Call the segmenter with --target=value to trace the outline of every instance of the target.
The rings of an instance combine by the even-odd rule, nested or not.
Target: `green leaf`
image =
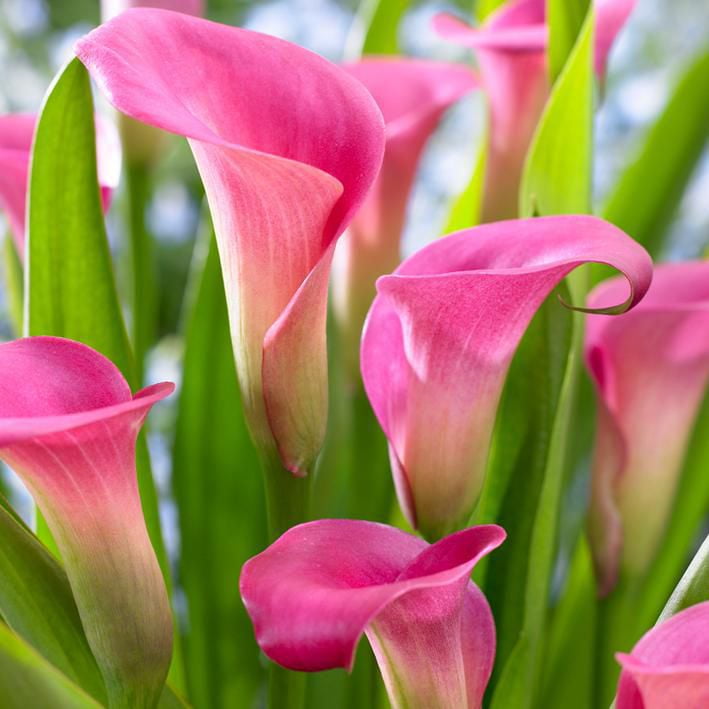
[[[532,142],[525,164],[520,195],[520,214],[528,216],[538,214],[587,213],[590,209],[592,177],[591,169],[592,159],[593,76],[592,63],[593,39],[593,12],[589,11],[578,39],[567,63],[554,86]]]
[[[242,413],[230,339],[225,298],[216,244],[209,233],[208,253],[202,267],[195,270],[198,279],[186,326],[183,373],[173,457],[173,487],[179,513],[181,546],[179,574],[187,602],[188,621],[185,644],[190,699],[197,707],[251,707],[265,677],[251,626],[238,594],[238,576],[243,563],[266,546],[265,505],[258,457],[252,445]]]
[[[3,497],[0,501],[0,614],[11,628],[39,651],[47,660],[99,701],[105,701],[105,688],[97,665],[86,640],[66,574],[58,562],[14,514]]]
[[[658,619],[658,623],[663,621],[684,609],[693,605],[709,600],[709,535],[703,543],[673,592]]]
[[[508,0],[476,0],[475,5],[475,13],[478,20],[480,23],[484,20],[493,12],[503,5]]]
[[[549,29],[549,43],[547,53],[550,76],[550,83],[553,84],[563,69],[576,41],[589,7],[589,0],[546,0],[547,25]]]
[[[67,337],[81,341],[106,355],[120,368],[130,382],[134,382],[134,365],[117,295],[113,270],[105,229],[96,169],[94,110],[88,74],[80,62],[75,58],[61,72],[49,90],[38,121],[32,155],[29,194],[27,294],[28,302],[26,329],[30,335],[45,334]]]
[[[345,52],[346,58],[353,60],[364,54],[375,54],[380,55],[395,54],[399,53],[398,30],[402,18],[410,4],[410,0],[361,0],[346,41]]]
[[[157,273],[155,262],[153,238],[145,224],[147,206],[151,197],[150,167],[142,163],[126,163],[125,175],[128,231],[130,246],[131,267],[130,271],[132,284],[130,305],[132,325],[132,341],[135,354],[136,380],[140,386],[143,382],[143,375],[146,355],[150,347],[154,345],[157,333],[157,295],[156,291]]]
[[[28,709],[28,707],[50,707],[54,709],[97,709],[101,706],[72,682],[33,648],[13,633],[7,626],[0,624],[0,691],[5,709]]]
[[[604,218],[620,227],[643,245],[654,256],[661,254],[666,234],[690,178],[707,142],[709,132],[709,50],[695,58],[685,71],[663,111],[648,131],[640,151],[619,179],[601,211]]]
[[[584,535],[581,536],[572,559],[563,593],[554,609],[549,628],[542,687],[543,687],[538,707],[573,707],[577,709],[592,709],[593,685],[594,639],[596,616],[596,586],[590,550]]]
[[[8,303],[8,311],[14,332],[19,335],[22,331],[23,309],[23,270],[16,247],[13,240],[8,234],[4,240],[4,280]]]
[[[121,370],[134,390],[139,384],[117,294],[111,257],[105,227],[97,176],[93,101],[88,73],[78,59],[73,59],[62,70],[48,90],[38,121],[33,146],[29,180],[27,261],[25,289],[25,330],[28,335],[48,335],[64,337],[85,343],[111,359]],[[144,516],[153,546],[169,587],[169,568],[161,533],[156,494],[145,439],[140,436],[137,449],[137,471]],[[39,527],[42,540],[52,544],[47,528]],[[179,658],[179,642],[174,655]]]
[[[493,680],[492,706],[496,709],[533,706],[539,688],[551,583],[559,532],[559,512],[561,507],[580,364],[583,327],[582,316],[566,311],[549,298],[534,318],[513,361],[497,419],[494,446],[487,479],[476,520],[496,519],[508,530],[508,540],[483,568],[485,591],[492,604],[498,630],[498,662]],[[592,62],[593,15],[590,9],[578,39],[553,90],[528,154],[521,192],[521,212],[526,215],[589,212],[590,208],[593,91]],[[586,288],[580,274],[573,274],[568,283],[573,302],[583,302]]]

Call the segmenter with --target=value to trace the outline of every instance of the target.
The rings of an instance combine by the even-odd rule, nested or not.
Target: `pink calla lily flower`
[[[473,28],[452,16],[444,14],[434,17],[434,27],[441,36],[474,49],[480,68],[482,81],[488,96],[490,114],[488,148],[482,216],[484,223],[518,216],[519,188],[526,154],[549,93],[546,59],[548,32],[546,21],[545,0],[511,0],[490,16],[480,28]],[[604,77],[609,52],[616,37],[632,11],[636,0],[596,0],[595,70],[599,77]]]
[[[126,381],[112,363],[94,350],[73,341],[50,337],[33,337],[0,344],[0,457],[21,477],[45,518],[60,550],[86,634],[105,680],[111,706],[150,707],[159,696],[171,659],[172,621],[164,582],[144,522],[135,471],[135,442],[142,423],[152,405],[172,392],[174,385],[162,382],[132,395]]]
[[[630,654],[618,654],[617,658],[623,668],[619,682],[615,708],[620,709],[701,709],[709,705],[709,601],[687,608],[653,628],[641,638]]]
[[[644,300],[633,312],[616,319],[589,317],[585,347],[587,363],[599,394],[599,408],[593,471],[590,535],[601,593],[606,593],[614,586],[620,571],[636,576],[645,572],[656,553],[670,514],[689,436],[709,379],[709,261],[657,266],[652,284]],[[623,285],[614,279],[599,285],[588,298],[590,307],[601,307],[617,298]]]
[[[641,299],[651,281],[651,261],[645,250],[619,229],[599,219],[586,216],[560,216],[502,222],[462,231],[432,243],[409,258],[391,275],[377,280],[377,295],[368,317],[362,341],[361,362],[365,390],[389,442],[391,463],[400,504],[410,523],[434,539],[467,522],[481,490],[496,410],[509,364],[527,325],[542,302],[570,271],[587,262],[608,263],[624,274],[631,288],[601,312],[612,313],[626,311]]]
[[[384,58],[368,58],[345,66],[346,70],[365,85],[375,99],[383,115],[386,128],[386,144],[382,169],[367,199],[353,220],[344,238],[339,242],[335,253],[333,287],[335,311],[344,337],[343,351],[350,362],[350,370],[358,374],[358,353],[362,327],[375,293],[375,281],[381,275],[391,272],[400,263],[400,242],[404,226],[407,204],[420,158],[427,141],[436,128],[443,114],[451,105],[478,85],[477,79],[468,68],[460,65],[412,59]]]
[[[494,620],[484,595],[469,579],[476,562],[504,542],[505,531],[494,525],[469,528],[443,539],[434,545],[394,528],[375,523],[356,520],[321,520],[293,527],[267,549],[244,565],[240,582],[241,595],[254,624],[257,641],[269,658],[292,670],[315,671],[338,667],[351,669],[357,644],[364,632],[372,646],[393,707],[434,707],[460,709],[480,707],[496,653]]]
[[[237,367],[252,435],[262,451],[278,450],[283,467],[300,476],[309,472],[324,440],[327,411],[327,372],[325,330],[328,280],[335,242],[358,208],[379,171],[385,142],[382,116],[368,91],[343,69],[304,49],[272,37],[162,10],[130,9],[80,40],[75,50],[116,108],[134,118],[187,137],[201,173],[213,217],[225,281]]]
[[[0,116],[0,207],[5,213],[9,221],[10,229],[20,257],[24,256],[26,206],[28,186],[28,177],[31,149],[37,117],[33,114],[6,114]],[[97,162],[98,178],[104,210],[109,208],[113,191],[118,185],[121,169],[121,150],[117,132],[111,123],[96,116],[97,145]]]
[[[150,7],[173,11],[195,16],[202,16],[204,13],[204,4],[203,0],[101,0],[101,17],[104,22],[129,9],[139,7]]]

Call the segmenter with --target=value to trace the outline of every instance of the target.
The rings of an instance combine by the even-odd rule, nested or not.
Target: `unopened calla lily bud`
[[[157,384],[132,395],[128,384],[114,365],[96,351],[73,341],[50,337],[33,337],[0,344],[0,457],[21,477],[45,518],[60,551],[86,635],[106,683],[111,708],[153,707],[161,694],[172,652],[172,621],[165,585],[145,526],[136,479],[135,458],[136,437],[152,405],[172,392],[172,383]]]
[[[327,415],[327,367],[325,334],[328,280],[335,243],[362,202],[380,167],[384,144],[382,115],[367,90],[343,69],[306,50],[270,36],[161,10],[136,9],[127,11],[80,39],[75,51],[116,108],[137,119],[188,138],[203,180],[215,227],[226,290],[234,351],[246,415],[255,443],[269,455],[276,450],[285,469],[303,476],[311,470],[324,440]]]
[[[452,16],[439,14],[434,20],[435,29],[445,38],[473,49],[479,64],[482,83],[489,100],[488,145],[482,215],[482,221],[487,222],[518,216],[519,190],[525,157],[549,93],[546,52],[548,43],[545,0],[510,0],[489,17],[479,28],[473,28]],[[637,0],[601,0],[594,3],[596,17],[595,40],[595,69],[599,78],[603,78],[609,53],[617,34],[623,27]]]
[[[691,262],[657,266],[648,294],[635,310],[616,319],[589,317],[585,347],[586,361],[599,395],[597,432],[592,472],[592,495],[589,531],[601,593],[612,589],[621,573],[637,577],[647,570],[657,551],[670,515],[688,441],[709,377],[709,262]],[[610,280],[597,287],[588,298],[590,307],[601,307],[617,298],[624,285],[616,280]]]
[[[378,277],[394,270],[400,261],[400,243],[406,215],[407,204],[423,149],[444,113],[451,105],[478,85],[475,75],[466,66],[412,59],[366,58],[361,61],[345,65],[345,69],[367,87],[381,110],[385,121],[386,143],[382,168],[367,198],[338,244],[335,255],[332,281],[334,309],[343,339],[342,349],[350,374],[358,375],[359,340],[366,315],[375,294],[375,282]]]
[[[500,222],[459,232],[434,242],[409,258],[392,274],[377,281],[378,294],[369,313],[362,341],[361,364],[365,390],[389,442],[391,464],[400,504],[410,523],[432,539],[464,525],[472,512],[481,491],[496,412],[509,365],[520,340],[535,312],[560,281],[577,267],[589,262],[607,263],[622,272],[627,280],[624,292],[601,312],[622,312],[639,302],[651,280],[651,261],[645,250],[618,228],[593,216],[562,216]]]
[[[476,563],[505,540],[505,530],[495,525],[471,527],[431,545],[394,527],[357,520],[321,520],[291,528],[267,549],[244,565],[240,582],[241,596],[254,624],[257,641],[268,657],[291,670],[316,671],[340,667],[351,671],[358,642],[365,633],[375,654],[393,709],[417,708],[479,709],[492,670],[496,644],[494,621],[484,594],[469,579]]]

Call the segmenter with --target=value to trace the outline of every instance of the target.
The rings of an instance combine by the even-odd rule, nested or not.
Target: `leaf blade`
[[[265,678],[249,620],[239,598],[237,585],[239,569],[246,559],[258,552],[266,545],[264,503],[258,458],[250,439],[243,416],[230,340],[226,304],[216,245],[210,233],[209,247],[186,326],[183,384],[180,396],[173,459],[173,486],[179,514],[182,546],[179,572],[186,596],[190,622],[185,644],[190,697],[197,706],[251,706]]]

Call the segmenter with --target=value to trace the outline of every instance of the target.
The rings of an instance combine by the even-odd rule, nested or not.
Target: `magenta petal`
[[[342,69],[304,49],[272,37],[166,11],[139,9],[127,11],[78,42],[77,53],[115,106],[133,118],[187,137],[202,175],[215,224],[227,292],[236,361],[251,429],[260,446],[277,447],[286,468],[307,473],[321,445],[326,416],[322,394],[326,389],[324,318],[326,291],[323,287],[334,243],[361,204],[380,167],[384,139],[381,115],[365,88]]]
[[[407,204],[421,154],[429,138],[436,128],[444,112],[455,102],[478,85],[477,79],[468,68],[461,65],[410,59],[369,58],[345,66],[346,70],[365,85],[376,101],[384,117],[386,132],[386,144],[382,168],[370,194],[337,247],[333,288],[336,311],[345,339],[343,350],[351,361],[352,369],[357,373],[359,340],[366,313],[375,294],[375,278],[393,270],[400,262],[400,241],[404,225]]]
[[[665,528],[672,505],[688,439],[709,377],[709,262],[690,262],[656,267],[652,285],[644,300],[633,312],[616,319],[589,317],[585,346],[587,362],[600,397],[593,475],[590,533],[601,590],[610,591],[621,568],[634,575],[643,573],[653,558]],[[624,285],[614,279],[599,286],[589,297],[591,307],[603,306],[618,297]]]
[[[369,314],[362,341],[361,360],[365,389],[389,442],[400,502],[411,523],[433,538],[465,523],[474,506],[481,488],[498,401],[511,358],[531,318],[548,294],[573,268],[588,262],[608,263],[623,273],[630,285],[604,312],[619,312],[635,305],[645,293],[651,278],[651,263],[646,251],[619,229],[595,217],[565,216],[502,222],[460,232],[425,247],[406,261],[392,275],[378,279],[378,295]]]
[[[357,643],[364,631],[371,642],[394,706],[443,706],[478,707],[492,667],[495,645],[493,620],[483,595],[468,579],[476,562],[504,541],[504,530],[493,525],[467,529],[431,545],[392,527],[369,522],[349,520],[322,520],[293,527],[262,553],[244,564],[240,584],[242,597],[253,622],[258,643],[271,659],[291,669],[314,671],[337,667],[351,668]]]
[[[25,212],[29,156],[36,118],[32,115],[24,114],[8,114],[0,117],[0,206],[7,216],[13,237],[19,252],[23,252],[24,236]]]
[[[36,337],[0,344],[0,456],[23,480],[46,519],[61,552],[88,639],[106,681],[112,700],[140,704],[140,699],[158,697],[171,659],[172,624],[165,586],[144,523],[135,472],[135,442],[142,423],[152,405],[173,391],[172,383],[154,385],[133,396],[123,377],[110,361],[84,345],[60,338]]]
[[[619,683],[615,709],[698,709],[709,706],[709,630],[709,602],[704,602],[686,609],[653,628],[641,638],[629,655],[618,653],[617,658],[623,668]]]
[[[0,207],[7,216],[12,234],[20,256],[24,256],[25,224],[25,214],[28,184],[28,174],[31,148],[37,116],[30,114],[7,114],[0,116]],[[108,209],[113,189],[117,187],[120,176],[121,162],[121,154],[120,145],[115,128],[109,123],[97,116],[96,121],[97,143],[97,169],[104,210]]]
[[[638,0],[596,0],[595,5],[596,20],[595,29],[595,46],[594,67],[597,75],[601,78],[605,76],[608,57],[617,35],[623,28],[634,8]]]

